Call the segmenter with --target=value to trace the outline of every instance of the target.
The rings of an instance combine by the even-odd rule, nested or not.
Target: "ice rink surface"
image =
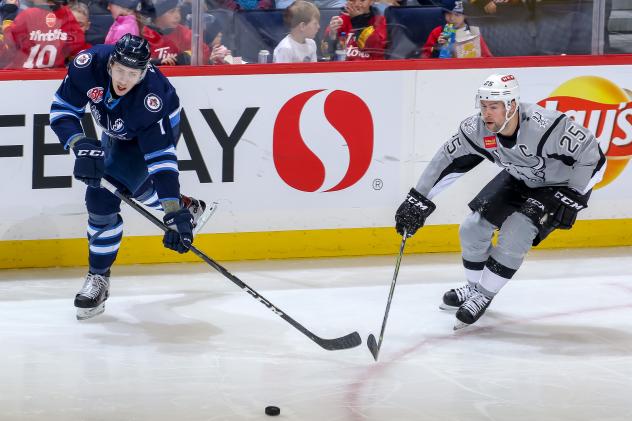
[[[404,255],[379,362],[375,363],[365,345],[346,351],[325,351],[205,264],[119,266],[113,270],[111,292],[104,315],[78,323],[72,301],[85,276],[84,268],[0,271],[0,420],[106,420],[110,421],[265,420],[264,407],[272,404],[281,407],[279,419],[309,421],[377,420],[614,421],[632,421],[632,248],[608,248],[587,250],[531,251],[521,271],[499,294],[484,317],[475,326],[453,333],[454,314],[437,309],[444,291],[463,282],[459,254]],[[225,263],[225,267],[292,317],[322,337],[336,337],[357,330],[363,338],[379,332],[394,267],[395,256]]]

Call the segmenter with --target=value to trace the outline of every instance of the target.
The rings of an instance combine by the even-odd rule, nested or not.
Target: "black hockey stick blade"
[[[362,344],[362,340],[358,332],[353,332],[345,336],[333,339],[312,338],[317,344],[326,350],[341,350],[353,348]]]
[[[190,250],[201,259],[224,276],[280,317],[313,341],[325,350],[342,350],[352,348],[359,346],[362,342],[361,338],[358,332],[353,332],[342,337],[331,339],[320,338],[284,312],[278,308],[236,276],[231,273],[217,262],[209,257],[193,245],[191,245]],[[142,215],[159,228],[164,231],[168,230],[164,223],[137,203],[129,196],[121,192],[112,184],[107,180],[103,179],[101,185]]]
[[[367,341],[367,345],[373,357],[376,362],[378,361],[379,348],[375,337],[373,334],[369,334]]]

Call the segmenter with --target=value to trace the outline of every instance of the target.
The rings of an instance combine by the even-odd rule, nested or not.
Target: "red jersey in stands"
[[[1,54],[4,67],[10,69],[27,68],[25,69],[64,67],[66,59],[74,56],[85,47],[85,39],[84,34],[69,8],[65,6],[59,7],[54,11],[44,6],[33,6],[19,13],[15,20],[5,30]]]
[[[191,56],[191,45],[192,33],[190,29],[183,25],[179,25],[172,30],[160,30],[154,27],[146,26],[143,29],[142,36],[149,42],[151,50],[151,56],[152,60],[161,60],[169,58],[177,59],[180,54],[185,53]],[[208,63],[210,52],[208,46],[203,44],[203,63]],[[178,64],[184,64],[179,61]]]
[[[343,13],[339,15],[342,20],[342,24],[337,31],[338,44],[344,46],[346,50],[346,60],[377,60],[384,59],[387,33],[385,17],[374,12],[363,27],[354,29],[349,14]],[[325,34],[328,38],[329,31],[328,27]]]

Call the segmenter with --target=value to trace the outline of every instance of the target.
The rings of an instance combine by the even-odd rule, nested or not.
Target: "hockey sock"
[[[463,262],[466,279],[472,288],[473,287],[480,282],[485,264],[487,262],[473,262],[463,259]]]
[[[141,194],[136,197],[136,200],[148,207],[157,210],[163,210],[156,191],[152,186],[146,190]]]
[[[123,221],[119,214],[99,215],[90,213],[87,234],[89,242],[89,260],[90,272],[100,274],[107,272],[114,262],[123,236]]]
[[[502,289],[506,283],[510,280],[517,270],[506,267],[491,257],[490,257],[483,271],[481,279],[479,283],[479,290],[485,295],[492,297]]]

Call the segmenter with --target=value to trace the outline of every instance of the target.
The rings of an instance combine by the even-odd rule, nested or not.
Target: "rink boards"
[[[522,100],[569,112],[596,133],[609,162],[608,184],[594,191],[590,204],[573,230],[555,234],[540,247],[616,246],[632,244],[632,171],[626,161],[632,156],[632,98],[627,92],[632,59],[625,57],[545,57],[526,59],[403,61],[367,63],[225,66],[165,70],[178,91],[183,108],[181,127],[183,135],[178,146],[182,192],[220,204],[217,213],[194,242],[217,260],[392,254],[397,251],[398,239],[392,228],[395,210],[439,146],[451,137],[462,119],[474,113],[474,91],[489,74],[499,71],[514,73],[521,84]],[[4,100],[0,106],[0,176],[4,200],[0,203],[0,268],[85,265],[86,259],[84,185],[72,179],[73,157],[62,149],[47,122],[50,102],[64,72],[3,73],[0,77]],[[435,199],[438,207],[425,228],[407,244],[407,252],[458,251],[458,224],[468,211],[466,204],[500,169],[486,161]],[[195,256],[164,251],[155,226],[124,207],[125,235],[118,262],[127,263],[195,261]],[[101,131],[89,117],[83,121],[87,131]]]

